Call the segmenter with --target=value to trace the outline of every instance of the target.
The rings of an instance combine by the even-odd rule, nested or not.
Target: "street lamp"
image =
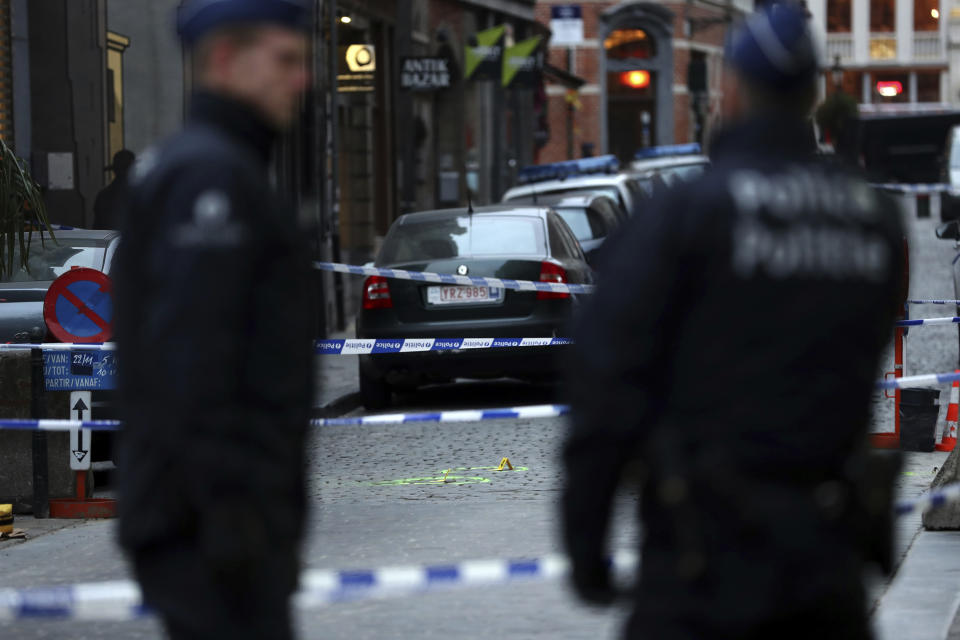
[[[841,65],[841,57],[838,53],[834,58],[834,63],[831,69],[831,74],[836,92],[842,92],[842,84],[844,71]]]

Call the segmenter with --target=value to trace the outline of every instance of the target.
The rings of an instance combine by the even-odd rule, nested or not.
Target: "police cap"
[[[219,28],[236,24],[255,23],[271,23],[297,30],[307,30],[309,26],[309,12],[306,4],[301,0],[188,0],[178,9],[177,22],[177,30],[179,35],[186,44],[190,45],[195,43],[208,33]]]
[[[807,13],[801,6],[792,2],[779,2],[769,4],[746,19],[727,42],[725,56],[727,64],[751,81],[762,87],[777,90],[788,90],[812,81],[819,71],[819,62],[815,44],[809,29]]]

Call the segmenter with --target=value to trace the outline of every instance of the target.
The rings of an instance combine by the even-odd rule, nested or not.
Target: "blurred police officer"
[[[605,559],[615,489],[625,477],[639,481],[643,544],[639,583],[627,638],[869,638],[861,571],[872,555],[859,530],[861,501],[857,484],[872,390],[882,348],[891,335],[902,261],[902,231],[896,210],[856,177],[816,161],[808,117],[815,101],[818,64],[803,9],[778,3],[748,18],[727,44],[723,99],[726,128],[712,144],[713,166],[697,183],[660,194],[650,214],[632,220],[601,267],[600,286],[579,315],[569,388],[574,420],[564,451],[567,481],[563,503],[565,542],[573,564],[573,584],[583,599],[606,604],[615,597]]]
[[[293,209],[279,197],[268,180],[268,164],[277,135],[292,124],[307,83],[307,8],[296,0],[193,0],[183,4],[178,17],[179,33],[193,56],[195,91],[186,129],[140,158],[131,175],[131,203],[117,269],[119,361],[123,362],[120,384],[126,424],[121,462],[120,542],[131,558],[147,604],[160,614],[173,638],[289,638],[292,634],[287,600],[297,584],[305,502],[304,448],[312,391],[310,262]]]
[[[121,217],[127,205],[125,201],[128,189],[128,174],[135,161],[135,154],[123,148],[114,155],[112,164],[106,169],[114,171],[114,180],[97,194],[94,203],[94,221],[93,228],[100,230],[116,230],[121,228]]]

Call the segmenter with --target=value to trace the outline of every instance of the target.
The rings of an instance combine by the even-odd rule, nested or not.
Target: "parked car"
[[[461,209],[432,211],[401,216],[392,225],[374,264],[378,267],[441,273],[563,283],[590,284],[594,277],[574,234],[556,211],[545,207],[518,205],[494,205],[467,211]],[[444,285],[371,276],[364,281],[362,307],[357,319],[357,338],[509,338],[562,336],[576,298],[576,294],[506,290],[494,287]],[[372,409],[388,406],[395,388],[413,389],[424,384],[446,382],[459,378],[500,378],[541,379],[556,376],[557,347],[525,347],[521,349],[489,349],[366,356],[359,357],[360,391],[365,407]]]
[[[549,194],[565,195],[587,192],[605,195],[613,199],[628,215],[633,215],[640,210],[644,195],[638,186],[634,184],[629,176],[619,172],[619,163],[613,155],[526,167],[519,172],[518,177],[519,185],[508,190],[502,197],[502,203]]]
[[[960,195],[954,195],[960,193],[960,126],[955,126],[950,129],[946,142],[941,167],[941,183],[948,185],[953,191],[941,193],[941,220],[945,222],[960,218]]]
[[[537,206],[548,206],[557,212],[575,235],[589,263],[594,265],[600,249],[607,237],[613,234],[627,216],[614,200],[604,195],[591,192],[577,192],[572,194],[552,194],[532,196],[528,198],[518,198],[512,201],[517,204],[527,204]]]
[[[43,302],[47,291],[54,280],[74,267],[88,267],[109,273],[109,268],[119,242],[119,233],[112,231],[99,231],[61,228],[55,231],[55,238],[35,232],[29,238],[28,268],[21,267],[19,247],[15,244],[14,257],[14,272],[0,283],[0,342],[26,343],[54,340],[48,333],[43,318]]]
[[[650,175],[650,171],[655,171],[658,176],[663,179],[667,186],[672,186],[679,181],[689,181],[701,176],[710,164],[709,158],[703,155],[699,143],[676,145],[665,145],[638,150],[630,167],[630,172],[639,177]]]

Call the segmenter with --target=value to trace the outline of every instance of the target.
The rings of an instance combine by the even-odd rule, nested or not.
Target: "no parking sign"
[[[58,340],[68,343],[100,343],[109,341],[112,335],[112,325],[114,309],[112,286],[112,282],[107,275],[97,270],[88,268],[75,268],[57,278],[49,288],[44,301],[44,319],[49,330]]]

